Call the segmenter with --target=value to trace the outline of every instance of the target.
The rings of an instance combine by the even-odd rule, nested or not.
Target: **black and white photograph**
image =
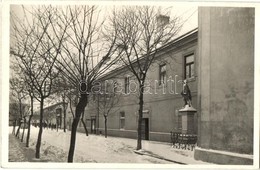
[[[106,1],[43,2],[23,1],[19,2],[3,1],[1,13],[1,61],[1,128],[2,168],[129,168],[160,168],[208,168],[259,169],[259,93],[259,60],[256,56],[258,43],[257,36],[260,3],[233,3],[165,2],[160,3],[151,1]]]

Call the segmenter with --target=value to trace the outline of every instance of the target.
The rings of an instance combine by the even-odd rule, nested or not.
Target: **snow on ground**
[[[28,161],[27,157],[25,155],[21,145],[22,145],[15,137],[14,135],[9,135],[9,140],[11,144],[10,146],[9,144],[9,156],[8,160],[11,162],[22,161]]]
[[[74,161],[79,163],[86,162],[111,163],[147,163],[168,164],[172,164],[174,163],[162,159],[158,159],[150,156],[145,155],[141,155],[134,153],[136,146],[136,140],[134,139],[111,137],[106,138],[103,136],[89,134],[91,135],[87,136],[83,133],[77,133],[76,146],[75,148]],[[61,130],[58,131],[49,129],[44,129],[42,134],[41,155],[41,161],[48,162],[67,162],[67,154],[69,149],[70,141],[70,130],[65,133]],[[169,143],[156,142],[150,141],[142,141],[142,146],[143,150],[153,154],[168,159],[180,162],[191,164],[207,164],[204,162],[194,160],[193,156],[194,152],[193,151],[176,149],[171,147]],[[31,130],[30,149],[35,149],[39,128],[32,127]],[[22,158],[22,156],[20,161],[25,161],[27,160]],[[10,145],[13,145],[12,140],[10,140]],[[32,161],[37,161],[37,159],[32,159]]]

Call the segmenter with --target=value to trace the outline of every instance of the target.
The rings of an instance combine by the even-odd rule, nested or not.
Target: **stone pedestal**
[[[182,133],[187,134],[195,134],[196,130],[195,132],[194,116],[195,112],[196,114],[196,109],[191,106],[190,108],[187,104],[186,106],[178,111],[181,113],[182,117]]]

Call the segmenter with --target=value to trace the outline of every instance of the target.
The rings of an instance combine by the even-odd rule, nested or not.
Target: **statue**
[[[184,104],[185,102],[184,106],[185,108],[185,105],[189,105],[190,108],[191,106],[191,102],[192,98],[191,93],[189,87],[187,83],[187,80],[184,80],[183,83],[183,89],[181,93],[181,94],[184,99]]]

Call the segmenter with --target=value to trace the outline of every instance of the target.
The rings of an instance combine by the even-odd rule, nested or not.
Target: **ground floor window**
[[[125,129],[125,112],[120,112],[120,129]]]

